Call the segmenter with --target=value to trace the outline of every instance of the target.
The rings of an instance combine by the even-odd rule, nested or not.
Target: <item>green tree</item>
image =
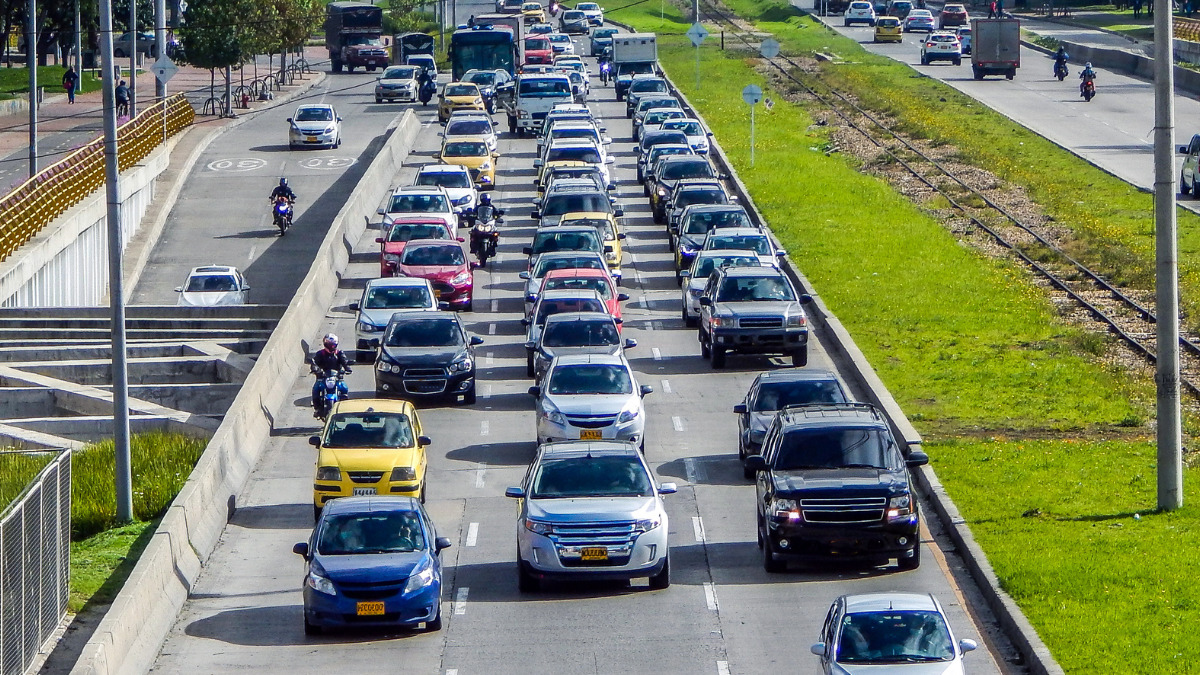
[[[189,5],[185,24],[180,30],[183,52],[181,59],[185,63],[210,70],[210,97],[215,98],[214,87],[215,70],[233,67],[245,61],[248,32],[243,26],[246,15],[253,13],[252,0],[193,0]],[[226,113],[231,102],[226,100]],[[226,85],[230,84],[226,74]]]

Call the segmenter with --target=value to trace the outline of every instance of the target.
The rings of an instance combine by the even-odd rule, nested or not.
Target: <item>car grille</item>
[[[749,317],[739,319],[739,327],[744,328],[782,328],[784,324],[783,317]]]
[[[547,115],[547,112],[534,112],[531,116],[532,119],[537,120],[544,120]]]
[[[447,379],[421,379],[419,380],[404,380],[404,387],[407,393],[414,394],[437,394],[445,391],[447,384]]]
[[[406,378],[443,378],[447,376],[444,368],[412,368],[404,370],[402,375]]]
[[[407,581],[407,577],[399,580],[385,580],[366,582],[346,582],[338,581],[334,582],[339,592],[347,598],[359,600],[376,600],[393,596],[400,592]],[[379,617],[371,617],[376,621]]]
[[[569,415],[565,415],[567,420],[571,425],[576,427],[593,429],[606,427],[616,423],[617,415]]]
[[[555,524],[553,533],[547,536],[554,542],[563,567],[595,567],[620,566],[628,563],[636,536],[634,531],[635,523],[631,521],[623,522]],[[581,549],[589,547],[605,547],[609,553],[607,559],[600,561],[583,561],[580,556]]]
[[[448,283],[439,281],[433,281],[432,285],[436,294],[441,295],[449,295],[455,293],[455,287]]]
[[[351,481],[355,483],[368,484],[378,483],[381,479],[384,472],[366,471],[349,471],[348,475]]]
[[[837,524],[877,522],[882,520],[887,502],[887,498],[871,498],[811,499],[801,499],[801,507],[805,521],[811,523],[822,523]]]

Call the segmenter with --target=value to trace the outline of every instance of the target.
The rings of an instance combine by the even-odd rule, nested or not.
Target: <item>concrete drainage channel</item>
[[[274,420],[291,402],[286,387],[278,387],[279,381],[292,381],[303,369],[307,356],[301,342],[311,342],[324,320],[353,247],[386,194],[422,127],[410,109],[388,131],[388,138],[333,221],[302,283],[278,321],[188,480],[168,510],[112,606],[98,626],[71,672],[75,675],[123,675],[148,671],[205,561],[212,552],[236,504],[236,498],[270,437]]]

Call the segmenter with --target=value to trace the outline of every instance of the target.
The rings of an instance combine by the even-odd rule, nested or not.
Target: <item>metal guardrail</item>
[[[1186,40],[1196,42],[1200,42],[1200,20],[1195,20],[1180,16],[1172,16],[1173,34],[1174,39]]]
[[[0,675],[22,675],[36,657],[40,648],[57,628],[66,613],[69,588],[70,539],[71,529],[71,453],[62,449],[38,474],[21,496],[5,509],[0,519]]]
[[[0,261],[5,260],[66,210],[79,203],[104,183],[104,139],[97,138],[42,171],[0,199]],[[177,94],[149,106],[118,129],[118,164],[122,172],[142,160],[158,145],[193,122],[195,113],[183,94]]]

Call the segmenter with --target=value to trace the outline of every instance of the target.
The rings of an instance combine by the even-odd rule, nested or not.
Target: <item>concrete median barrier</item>
[[[125,675],[148,672],[205,559],[211,554],[236,504],[236,498],[269,440],[274,421],[291,402],[284,382],[291,383],[303,371],[307,356],[301,341],[310,341],[321,325],[349,259],[349,251],[365,230],[368,217],[373,216],[417,138],[421,125],[411,110],[404,113],[334,220],[309,270],[195,469],[167,512],[131,574],[71,671],[73,675]]]

